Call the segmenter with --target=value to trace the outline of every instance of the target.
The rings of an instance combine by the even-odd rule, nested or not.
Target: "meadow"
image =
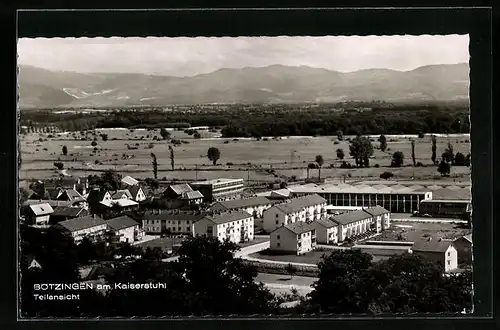
[[[54,162],[62,162],[68,174],[77,176],[92,174],[109,169],[114,169],[122,174],[140,178],[152,177],[151,153],[156,154],[158,161],[158,178],[170,180],[192,180],[210,179],[220,177],[243,178],[251,181],[270,182],[293,177],[298,180],[307,178],[307,164],[314,162],[315,155],[322,155],[325,161],[321,173],[321,177],[346,177],[369,179],[379,179],[380,174],[386,171],[392,172],[396,178],[407,179],[440,179],[436,166],[432,166],[430,135],[423,138],[412,137],[416,140],[415,152],[417,161],[423,163],[424,167],[412,167],[410,136],[387,136],[388,149],[384,152],[378,149],[379,143],[374,136],[372,143],[375,149],[368,168],[339,169],[340,162],[336,157],[336,149],[343,149],[345,156],[344,161],[355,163],[349,153],[349,141],[340,141],[335,137],[324,136],[314,137],[264,138],[260,140],[245,138],[219,138],[220,134],[201,131],[201,139],[195,139],[182,131],[172,131],[172,138],[182,140],[181,145],[173,146],[175,157],[175,170],[171,169],[169,154],[169,141],[162,140],[158,130],[134,129],[99,129],[94,136],[91,132],[82,135],[78,132],[70,133],[28,133],[20,136],[20,155],[21,159],[20,180],[43,179],[60,175],[54,166]],[[446,148],[449,141],[453,144],[454,150],[466,154],[470,152],[469,136],[440,136],[437,140],[437,153],[438,159]],[[400,168],[389,168],[394,151],[401,151],[405,155],[404,166]],[[466,167],[452,167],[451,179],[464,178],[469,175],[470,169]],[[215,166],[206,157],[208,147],[217,147],[220,151],[220,158]],[[318,177],[318,169],[309,170],[310,177]],[[100,133],[108,134],[108,141],[101,140]],[[67,147],[68,153],[65,157],[61,151],[63,146]],[[91,145],[93,138],[97,138],[95,147]]]

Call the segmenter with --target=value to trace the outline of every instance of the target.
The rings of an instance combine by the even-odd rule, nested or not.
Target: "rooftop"
[[[362,220],[370,218],[369,214],[363,210],[359,210],[357,211],[349,212],[338,215],[331,217],[331,219],[335,222],[340,224],[345,225]]]
[[[55,208],[55,209],[52,215],[54,216],[69,217],[76,217],[82,212],[83,208],[75,207],[60,206],[60,207]]]
[[[472,202],[470,200],[462,199],[442,199],[436,200],[438,199],[434,199],[430,200],[422,200],[421,203],[453,203],[468,204]]]
[[[112,194],[112,199],[118,199],[122,198],[123,195],[125,195],[129,198],[132,199],[133,197],[129,190],[117,190],[116,192]]]
[[[183,193],[193,191],[189,184],[179,184],[175,185],[170,185],[169,188],[170,189],[175,193],[178,195],[182,195]]]
[[[170,220],[193,221],[197,221],[205,217],[206,213],[199,211],[162,211],[156,214],[152,212],[144,214],[142,218],[145,220]]]
[[[133,186],[133,185],[137,185],[139,182],[139,181],[135,179],[130,176],[126,176],[122,178],[121,182],[125,183],[125,184]]]
[[[126,199],[119,199],[115,200],[111,200],[101,201],[100,204],[110,207],[115,203],[122,207],[126,207],[139,205],[138,203],[132,200]]]
[[[378,216],[390,213],[390,212],[381,206],[377,206],[375,207],[368,208],[362,209],[366,212],[373,216]]]
[[[136,226],[138,223],[133,219],[127,216],[121,216],[119,217],[113,218],[106,221],[106,222],[111,229],[115,230],[119,230]]]
[[[329,219],[323,218],[320,219],[315,221],[317,223],[325,227],[325,228],[329,228],[336,227],[337,225],[337,223]]]
[[[143,189],[138,185],[135,185],[131,186],[127,189],[133,198],[135,198],[140,190]]]
[[[291,186],[288,189],[295,193],[337,193],[382,194],[423,194],[431,191],[425,188],[417,189],[400,185],[389,186],[379,183],[375,185],[367,185],[331,184],[310,184]]]
[[[413,251],[424,252],[446,252],[446,251],[452,243],[450,241],[446,240],[432,239],[433,240],[423,241],[416,241],[412,249]]]
[[[254,206],[272,204],[277,202],[269,200],[265,197],[259,196],[256,197],[247,198],[241,199],[237,199],[225,201],[221,201],[216,203],[217,204],[228,210],[249,207]]]
[[[298,212],[307,207],[316,205],[326,203],[326,200],[320,196],[316,194],[311,194],[313,195],[308,195],[294,198],[284,203],[275,205],[276,208],[287,214]]]
[[[29,206],[29,207],[33,213],[37,216],[47,215],[48,214],[52,214],[54,211],[52,207],[47,203],[43,203],[39,204],[33,204]]]
[[[85,216],[87,217],[76,218],[60,222],[59,221],[59,225],[67,229],[72,232],[73,232],[85,229],[102,225],[106,224],[106,222],[99,217],[97,216],[94,217],[90,216]]]
[[[204,217],[210,220],[216,224],[222,224],[240,220],[245,219],[252,217],[251,215],[246,212],[238,211],[229,211],[231,212],[226,212],[212,215],[208,215]]]
[[[239,178],[235,179],[225,178],[220,178],[218,179],[209,180],[205,181],[201,181],[193,182],[192,185],[208,185],[222,183],[239,182],[243,183],[243,179]]]
[[[283,227],[288,229],[294,233],[295,234],[300,234],[308,232],[314,230],[314,226],[312,224],[300,221],[293,223],[283,226]]]
[[[193,191],[184,192],[182,195],[182,199],[188,199],[188,200],[204,198],[203,194],[197,190]]]

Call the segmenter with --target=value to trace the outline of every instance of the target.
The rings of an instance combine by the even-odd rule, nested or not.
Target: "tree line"
[[[415,134],[419,132],[430,133],[468,133],[470,129],[468,108],[461,105],[406,105],[399,105],[392,108],[380,107],[366,112],[344,113],[336,111],[335,106],[309,107],[288,105],[261,105],[250,107],[239,107],[224,110],[216,109],[207,109],[195,111],[183,110],[168,112],[153,110],[147,112],[127,111],[93,114],[71,113],[55,113],[51,111],[26,111],[21,113],[21,125],[29,127],[46,126],[57,127],[65,131],[120,127],[129,128],[152,128],[171,127],[183,129],[193,126],[207,126],[221,129],[224,137],[288,136],[293,135],[333,135],[340,130],[348,135],[369,134],[399,134],[404,133]]]

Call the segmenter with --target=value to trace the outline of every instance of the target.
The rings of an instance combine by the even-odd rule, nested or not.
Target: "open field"
[[[441,180],[436,168],[430,164],[431,149],[430,136],[420,139],[416,138],[416,159],[428,167],[412,167],[410,138],[406,136],[388,138],[388,151],[384,152],[375,149],[370,168],[340,169],[335,150],[339,148],[343,149],[346,156],[345,161],[354,163],[349,154],[349,141],[337,141],[337,137],[295,137],[276,140],[234,139],[216,138],[214,133],[202,132],[202,139],[195,139],[181,131],[172,131],[172,137],[186,142],[175,147],[175,171],[171,171],[167,141],[152,141],[153,136],[159,137],[159,131],[135,130],[103,129],[96,132],[108,134],[108,141],[104,141],[97,135],[96,153],[91,145],[93,134],[86,134],[87,140],[81,140],[80,132],[76,132],[76,139],[70,134],[52,134],[52,138],[45,134],[34,133],[20,136],[20,144],[22,164],[20,174],[21,180],[32,178],[43,179],[60,175],[52,164],[56,161],[63,162],[70,175],[86,175],[108,169],[115,169],[124,175],[128,174],[138,178],[152,177],[151,159],[150,154],[155,153],[158,159],[158,178],[185,180],[206,179],[221,177],[243,178],[252,181],[275,181],[279,178],[292,177],[302,179],[307,177],[306,167],[319,154],[323,155],[325,161],[321,174],[323,178],[349,176],[354,179],[378,179],[380,174],[385,171],[394,172],[395,178],[408,179],[413,178]],[[469,136],[461,137],[438,137],[437,152],[438,158],[444,151],[448,142],[453,143],[454,150],[467,154],[470,150]],[[404,168],[388,168],[394,151],[401,151],[405,154]],[[212,165],[205,155],[209,147],[218,147],[221,153],[221,157],[216,166]],[[443,180],[450,180],[467,177],[471,170],[466,167],[452,167],[451,177]],[[68,156],[62,156],[61,150],[65,144],[68,149]],[[318,176],[318,170],[310,170],[310,177]],[[380,144],[373,138],[374,148]],[[269,173],[272,168],[275,173]]]

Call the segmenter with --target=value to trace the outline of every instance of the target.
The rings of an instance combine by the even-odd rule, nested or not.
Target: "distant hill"
[[[345,73],[303,66],[297,67],[278,65],[257,68],[221,69],[210,73],[187,77],[156,76],[143,74],[127,74],[105,73],[87,74],[71,72],[56,72],[29,66],[20,66],[19,80],[20,90],[20,104],[22,108],[75,107],[87,106],[91,107],[145,105],[159,106],[171,104],[242,103],[334,102],[344,100],[359,101],[382,100],[386,101],[451,100],[467,99],[469,86],[469,68],[467,63],[450,65],[432,65],[405,72],[385,69],[374,69]]]

